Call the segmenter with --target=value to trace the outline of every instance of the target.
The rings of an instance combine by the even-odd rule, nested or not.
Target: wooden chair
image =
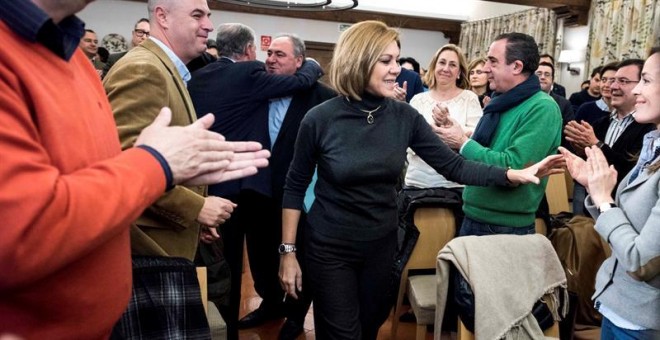
[[[456,227],[453,213],[449,208],[429,207],[421,207],[416,210],[414,216],[414,222],[420,233],[419,238],[404,269],[401,276],[400,284],[392,322],[391,335],[391,339],[397,339],[396,335],[400,316],[402,312],[402,306],[404,295],[407,290],[408,278],[408,271],[411,269],[434,269],[436,265],[437,257],[438,252],[453,238],[456,232]],[[426,330],[426,323],[420,326],[418,318],[418,335],[420,332],[420,327],[423,327],[422,337]],[[436,275],[429,275],[434,280]],[[432,320],[427,324],[434,324]]]
[[[555,174],[548,177],[548,183],[546,189],[546,195],[549,207],[549,214],[557,214],[563,211],[570,211],[568,196],[568,191],[566,183],[565,174],[561,173],[562,174]]]

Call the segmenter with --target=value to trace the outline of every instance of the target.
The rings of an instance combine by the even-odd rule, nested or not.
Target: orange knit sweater
[[[107,338],[112,327],[126,307],[131,289],[131,270],[129,236],[129,226],[147,206],[162,194],[165,186],[165,178],[161,166],[148,152],[138,149],[121,150],[110,106],[98,77],[91,64],[79,49],[68,63],[41,45],[30,43],[18,36],[0,21],[0,179],[0,334],[13,333],[27,339],[92,339]]]

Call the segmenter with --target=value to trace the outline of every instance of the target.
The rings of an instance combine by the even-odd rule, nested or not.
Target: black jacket
[[[229,141],[258,141],[265,147],[270,149],[270,139],[268,129],[268,109],[269,99],[290,95],[299,90],[311,87],[323,73],[319,65],[314,62],[305,62],[296,74],[292,76],[277,75],[267,73],[264,63],[257,61],[234,62],[226,57],[193,72],[188,88],[198,116],[202,116],[210,112],[215,115],[215,121],[210,130],[220,133]],[[228,197],[235,195],[244,189],[253,190],[267,196],[271,196],[271,185],[270,170],[266,168],[259,171],[256,175],[233,181],[209,186],[209,195]]]

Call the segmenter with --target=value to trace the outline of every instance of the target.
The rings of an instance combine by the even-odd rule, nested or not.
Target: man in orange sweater
[[[177,184],[202,185],[248,176],[267,164],[268,153],[258,143],[227,143],[222,136],[205,130],[213,123],[210,115],[188,126],[168,127],[172,113],[167,108],[138,136],[133,147],[122,152],[109,103],[96,73],[82,51],[77,47],[85,25],[73,15],[83,9],[90,0],[0,0],[0,39],[4,47],[0,50],[0,149],[3,155],[0,170],[0,292],[0,335],[14,334],[26,339],[100,339],[108,337],[112,327],[126,307],[131,289],[131,265],[128,226],[167,189]]]

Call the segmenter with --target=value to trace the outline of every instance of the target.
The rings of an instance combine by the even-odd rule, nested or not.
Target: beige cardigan
[[[538,339],[544,336],[531,312],[534,303],[547,293],[552,293],[555,321],[559,319],[557,310],[559,293],[564,293],[567,300],[567,283],[564,271],[552,245],[546,237],[536,234],[523,236],[513,235],[470,236],[454,238],[438,253],[437,270],[438,288],[435,324],[435,339],[439,340],[446,301],[450,262],[454,265],[470,284],[475,296],[475,335],[477,339]]]

